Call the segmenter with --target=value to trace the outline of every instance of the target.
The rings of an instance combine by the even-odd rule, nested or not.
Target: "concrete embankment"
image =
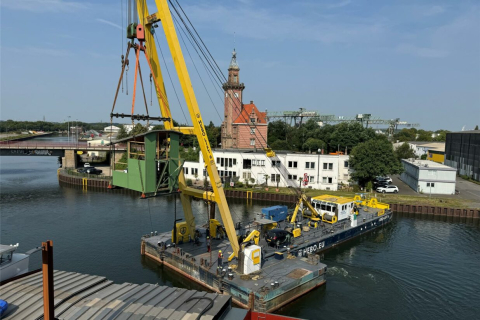
[[[111,179],[107,177],[101,178],[96,178],[92,175],[88,176],[80,175],[75,175],[69,174],[66,170],[62,169],[58,169],[57,173],[59,182],[66,184],[85,187],[90,187],[104,189],[108,188],[110,184]]]
[[[390,204],[392,211],[396,213],[406,213],[424,216],[438,216],[455,217],[480,219],[480,210],[471,208],[456,208],[437,206],[422,205],[400,204],[395,203]],[[277,193],[268,193],[238,190],[225,190],[225,194],[227,198],[245,199],[250,200],[286,203],[294,204],[298,198],[294,195],[289,195]],[[58,171],[58,178],[60,182],[71,185],[104,189],[108,188],[111,180],[107,178],[100,179],[91,177],[75,176],[68,174],[66,170],[60,169]]]

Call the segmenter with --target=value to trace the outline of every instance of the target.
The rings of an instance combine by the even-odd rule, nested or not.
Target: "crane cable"
[[[209,61],[209,60],[205,53],[202,49],[199,44],[196,40],[183,19],[180,15],[174,4],[169,0],[170,3],[174,9],[176,14],[180,17],[179,18],[182,22],[185,29],[189,32],[190,36],[193,40],[210,66],[217,77],[217,80],[219,77],[215,69]],[[178,21],[175,16],[171,15],[175,20],[181,29],[185,34],[189,40],[193,48],[194,48],[198,55],[200,59],[204,64],[205,68],[207,66],[206,65],[203,60],[199,53],[195,47],[191,40],[187,35]],[[287,185],[288,185],[288,180],[284,173],[279,170],[281,169],[277,169],[277,170],[284,179]],[[244,121],[248,122],[248,119],[243,115],[243,111],[238,114],[243,118]],[[221,120],[222,120],[215,105],[212,100],[212,103],[216,112],[220,119]],[[181,36],[188,53],[189,53],[191,59],[193,60],[183,39],[183,36]],[[266,143],[266,140],[264,136],[260,133],[259,133],[264,142]],[[235,97],[237,101],[241,103],[241,102],[238,97]],[[256,124],[254,122],[253,126],[257,129],[258,128]],[[218,68],[218,65],[212,57],[214,63]],[[233,97],[229,94],[229,98],[233,101]],[[259,137],[258,136],[256,132],[258,131],[256,129],[254,135],[255,136]],[[298,189],[296,193],[297,194],[295,194],[292,189],[292,193],[298,196]],[[200,40],[204,45],[206,47],[202,40],[201,39],[199,35]],[[263,168],[263,170],[266,176],[267,174]],[[198,70],[194,64],[195,67],[198,74]],[[243,160],[243,157],[240,153],[240,155]],[[226,81],[226,78],[221,74],[224,78]],[[295,187],[296,190],[299,187]],[[202,79],[201,79],[203,84],[204,84]],[[207,47],[206,51],[207,50],[209,52]],[[237,109],[238,111],[238,107],[236,107]],[[201,78],[200,74],[199,77]],[[236,103],[233,104],[236,105]],[[189,21],[188,17],[187,18]]]

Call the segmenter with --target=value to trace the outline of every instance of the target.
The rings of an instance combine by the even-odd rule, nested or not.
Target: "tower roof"
[[[237,63],[236,58],[236,53],[235,48],[232,53],[232,58],[229,66],[229,70],[232,69],[238,70],[240,69]]]

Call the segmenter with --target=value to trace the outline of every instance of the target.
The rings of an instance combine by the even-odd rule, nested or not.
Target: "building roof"
[[[253,102],[249,104],[243,104],[242,107],[242,111],[239,116],[235,119],[233,123],[236,124],[246,124],[250,123],[250,115],[253,113],[251,112],[255,113],[257,120],[256,125],[257,123],[262,124],[267,124],[266,116],[266,112],[260,112]]]
[[[312,198],[312,200],[334,203],[339,204],[343,204],[353,202],[353,198],[344,197],[340,196],[326,195],[327,194],[318,196]]]
[[[231,296],[172,287],[149,284],[138,285],[129,283],[115,284],[104,277],[63,271],[54,271],[54,289],[55,317],[61,320],[80,319],[125,319],[129,318],[142,319],[194,319],[213,302],[213,306],[202,315],[201,319],[215,319],[220,318],[231,309]],[[0,287],[0,296],[11,305],[3,315],[1,319],[37,319],[43,315],[43,306],[42,273],[38,272],[8,283]]]
[[[229,69],[231,69],[240,70],[240,69],[237,63],[236,58],[236,53],[235,48],[232,53],[231,63],[230,61]]]
[[[480,134],[480,130],[466,130],[468,131],[464,131],[450,132],[453,133],[475,133]]]
[[[410,164],[419,168],[419,170],[435,170],[452,171],[456,171],[456,169],[445,165],[440,163],[435,162],[430,160],[407,159],[402,159],[402,161]]]

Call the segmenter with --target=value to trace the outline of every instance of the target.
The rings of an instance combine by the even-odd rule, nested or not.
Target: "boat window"
[[[332,207],[329,205],[326,206],[326,211],[330,211],[331,212],[332,211]]]
[[[326,210],[326,205],[325,204],[321,204],[321,210]]]

